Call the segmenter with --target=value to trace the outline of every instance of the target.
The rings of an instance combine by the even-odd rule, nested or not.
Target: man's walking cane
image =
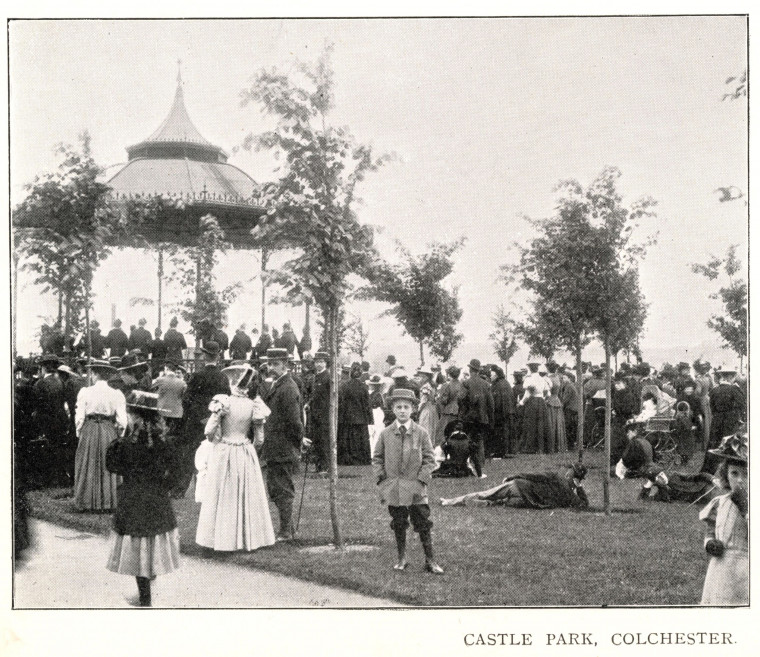
[[[304,474],[302,486],[301,496],[299,505],[297,517],[293,534],[296,535],[299,527],[303,503],[306,482],[309,463],[309,457],[311,453],[311,447],[309,447],[304,454]]]

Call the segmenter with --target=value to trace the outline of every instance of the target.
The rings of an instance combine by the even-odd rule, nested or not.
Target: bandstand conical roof
[[[252,201],[257,184],[250,176],[236,166],[227,163],[227,152],[204,138],[189,117],[185,104],[181,78],[178,74],[176,91],[172,106],[165,120],[148,138],[127,148],[128,163],[107,182],[115,199],[133,199],[157,197],[172,201],[182,201],[183,212],[169,213],[159,219],[146,236],[151,241],[190,242],[198,223],[188,220],[210,213],[218,218],[227,237],[237,247],[250,247],[250,231],[265,211]]]

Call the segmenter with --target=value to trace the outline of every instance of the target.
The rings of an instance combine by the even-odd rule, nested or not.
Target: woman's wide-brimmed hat
[[[444,435],[447,440],[455,431],[463,432],[463,427],[464,425],[461,419],[453,419],[447,423],[444,429]]]
[[[737,463],[746,465],[748,461],[748,439],[746,433],[738,433],[724,437],[718,447],[707,451],[711,454],[732,463]]]
[[[141,370],[147,371],[151,364],[147,361],[133,361],[127,360],[128,364],[124,365],[126,358],[122,360],[122,367],[118,368],[118,371],[128,373],[134,375]]]
[[[247,388],[250,383],[255,370],[249,363],[238,363],[222,369],[222,373],[228,378],[231,387]]]
[[[127,399],[127,405],[129,408],[138,409],[145,411],[151,411],[157,413],[160,411],[164,411],[167,409],[159,409],[158,404],[158,393],[154,393],[138,390],[134,390],[129,395]]]
[[[383,383],[382,377],[378,374],[374,374],[368,379],[366,383],[373,386],[383,385],[384,381]]]
[[[62,361],[57,355],[53,354],[43,354],[37,359],[37,363],[41,365],[52,366],[56,368],[61,365]]]
[[[109,363],[109,361],[93,359],[88,363],[86,365],[87,368],[93,371],[100,373],[112,374],[117,372],[117,369]]]
[[[580,462],[576,462],[572,464],[567,464],[568,468],[572,469],[574,478],[581,481],[585,478],[588,472],[588,468]]]
[[[409,389],[401,388],[397,388],[392,391],[389,397],[389,401],[392,405],[396,401],[408,401],[414,405],[418,405],[418,401],[413,391]]]
[[[448,374],[453,378],[458,378],[461,372],[461,368],[460,368],[455,365],[449,365],[451,366],[447,367],[446,372]]]
[[[314,353],[312,360],[316,362],[317,360],[321,360],[325,362],[325,363],[329,363],[330,359],[328,353],[324,351],[318,351]]]
[[[58,373],[63,373],[69,376],[71,376],[78,377],[79,375],[68,366],[66,365],[59,365],[57,369]]]

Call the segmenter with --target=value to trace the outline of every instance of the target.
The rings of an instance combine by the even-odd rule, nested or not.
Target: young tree
[[[270,210],[253,233],[275,246],[297,234],[300,240],[295,254],[281,269],[281,282],[287,294],[297,298],[306,293],[313,299],[325,320],[328,349],[332,362],[337,362],[339,317],[351,286],[351,274],[362,275],[366,266],[376,258],[372,229],[359,223],[354,210],[356,188],[368,172],[376,170],[388,157],[376,157],[369,146],[358,143],[346,128],[335,128],[328,124],[328,116],[334,104],[333,75],[330,60],[331,47],[327,47],[314,64],[298,64],[288,75],[273,70],[262,70],[256,74],[250,87],[241,92],[243,105],[255,103],[261,106],[265,114],[275,119],[276,125],[271,131],[246,138],[243,147],[269,150],[278,155],[282,163],[280,180],[262,187],[259,202]],[[335,547],[343,546],[337,507],[337,424],[338,368],[332,368],[330,402],[330,510]]]
[[[720,300],[723,305],[724,311],[723,315],[713,315],[706,324],[723,339],[723,347],[734,351],[740,359],[740,368],[743,369],[743,363],[747,353],[747,340],[748,318],[747,308],[748,292],[747,282],[737,275],[741,270],[741,263],[736,254],[739,245],[733,245],[728,248],[725,258],[721,259],[714,256],[705,264],[691,264],[692,271],[714,281],[723,273],[727,278],[729,283],[708,296]]]
[[[507,370],[508,364],[512,357],[518,350],[519,346],[515,338],[517,331],[517,324],[510,314],[506,311],[503,305],[499,305],[496,311],[492,318],[494,330],[489,336],[492,341],[494,352],[501,362],[505,363],[505,373]]]
[[[462,339],[456,332],[455,328],[462,315],[456,287],[449,292],[441,283],[453,270],[453,255],[464,244],[464,237],[452,243],[431,243],[426,253],[415,257],[399,243],[397,249],[402,258],[402,263],[398,265],[380,263],[371,271],[371,285],[364,290],[364,295],[393,305],[384,314],[395,317],[406,333],[413,338],[419,347],[421,365],[424,365],[424,346],[450,357],[452,351]]]
[[[369,347],[369,334],[360,316],[352,315],[352,320],[346,324],[342,343],[350,353],[358,355],[362,360]]]
[[[653,216],[654,200],[648,197],[635,201],[626,209],[616,186],[620,173],[615,167],[606,167],[596,179],[585,189],[575,180],[564,181],[557,187],[561,194],[555,216],[543,221],[530,220],[538,235],[526,247],[518,246],[521,260],[515,265],[502,268],[507,284],[518,283],[532,295],[528,322],[523,323],[521,333],[534,351],[548,351],[562,347],[576,356],[576,381],[579,403],[579,459],[583,456],[583,419],[582,350],[596,335],[611,349],[632,348],[643,323],[645,312],[638,288],[637,265],[655,239],[651,235],[639,241],[636,229],[640,220]],[[609,482],[608,473],[605,482],[605,507],[609,508],[607,494]],[[608,367],[608,405],[610,401],[610,376]],[[609,450],[609,422],[607,422],[607,446]],[[628,322],[630,326],[620,327],[621,322]]]
[[[59,298],[59,321],[63,319],[64,334],[69,341],[81,327],[81,315],[84,310],[85,330],[89,340],[89,310],[91,303],[93,276],[100,263],[109,255],[114,239],[127,230],[129,217],[109,202],[109,187],[98,180],[101,170],[92,157],[89,134],[85,131],[80,136],[80,146],[78,150],[68,145],[61,145],[56,149],[63,159],[55,172],[38,177],[26,187],[28,194],[14,212],[14,223],[19,226],[30,225],[35,227],[17,229],[16,246],[26,261],[21,267],[36,274],[35,283],[43,286],[43,292],[54,291]]]
[[[462,333],[456,331],[455,324],[458,320],[456,316],[461,317],[461,312],[458,305],[458,301],[455,296],[450,302],[445,311],[444,316],[449,318],[440,324],[440,328],[434,333],[429,342],[429,347],[430,353],[444,363],[451,359],[455,350],[462,342],[464,337]]]
[[[226,252],[228,245],[224,238],[224,234],[216,218],[209,214],[199,218],[199,234],[196,245],[188,249],[181,249],[170,245],[166,247],[169,261],[175,270],[166,277],[170,280],[176,280],[184,291],[185,295],[181,302],[180,314],[192,327],[197,339],[199,339],[199,326],[205,319],[218,327],[227,323],[227,309],[237,296],[242,288],[242,282],[236,282],[220,291],[216,290],[214,268],[218,263],[219,255]]]

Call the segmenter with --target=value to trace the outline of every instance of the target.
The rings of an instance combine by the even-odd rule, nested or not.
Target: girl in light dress
[[[259,397],[252,401],[246,394],[254,372],[249,364],[230,366],[222,371],[230,381],[232,395],[215,395],[209,406],[211,414],[205,428],[206,441],[199,449],[198,460],[200,488],[196,497],[201,503],[201,507],[195,541],[202,547],[217,551],[254,550],[260,547],[274,544],[275,536],[269,511],[268,501],[256,450],[263,442],[263,423],[270,411]]]
[[[747,605],[749,601],[748,526],[748,500],[747,435],[742,432],[723,438],[721,445],[709,452],[723,460],[715,475],[722,487],[731,491],[712,499],[700,514],[700,519],[706,523],[705,550],[710,557],[701,600],[701,605]]]

